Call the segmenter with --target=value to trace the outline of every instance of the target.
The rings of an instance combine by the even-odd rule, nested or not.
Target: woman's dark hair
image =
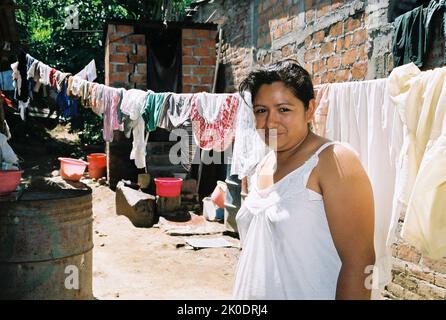
[[[260,87],[264,84],[271,84],[278,81],[282,82],[286,87],[290,89],[297,98],[303,102],[305,109],[308,109],[309,101],[315,97],[313,86],[310,74],[296,61],[291,59],[286,60],[275,63],[263,68],[252,71],[241,83],[239,87],[239,92],[249,91],[252,96],[252,102],[254,102],[255,97]]]

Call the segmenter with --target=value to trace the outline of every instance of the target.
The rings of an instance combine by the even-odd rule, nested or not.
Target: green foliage
[[[98,72],[97,82],[104,83],[104,46],[103,39],[106,20],[116,19],[168,21],[182,21],[186,15],[186,10],[193,0],[157,0],[153,1],[139,0],[130,1],[116,0],[16,0],[16,4],[22,9],[16,11],[16,18],[19,29],[21,44],[24,50],[45,63],[60,70],[75,74],[93,59],[95,59]],[[80,119],[76,119],[73,127],[80,131],[81,140],[92,142],[97,137],[102,142],[102,120],[87,109],[80,108]],[[79,30],[70,30],[65,27],[68,14],[67,8],[71,5],[76,5],[79,13]]]

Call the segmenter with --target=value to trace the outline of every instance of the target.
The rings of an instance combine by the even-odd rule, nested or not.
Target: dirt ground
[[[100,299],[231,299],[234,271],[239,252],[239,248],[211,248],[196,250],[187,249],[184,245],[187,237],[166,235],[160,228],[135,228],[127,217],[115,215],[114,192],[105,186],[95,186],[93,190],[94,240],[93,261],[93,291],[95,298]],[[223,237],[238,246],[238,240],[228,236]]]
[[[107,185],[88,184],[93,190],[93,233],[94,237],[93,262],[93,294],[96,299],[231,299],[234,273],[239,251],[239,240],[226,235],[222,236],[235,246],[228,248],[211,248],[194,250],[185,245],[188,237],[167,235],[160,227],[136,228],[126,216],[117,216],[115,208],[115,193]],[[58,157],[86,157],[86,151],[79,145],[77,134],[68,134],[68,127],[61,125],[53,126],[49,129],[36,120],[31,119],[25,123],[18,121],[12,126],[14,130],[11,145],[22,160],[22,167],[25,171],[23,175],[23,181],[29,181],[37,177],[51,177],[59,167]],[[221,234],[199,237],[221,237]]]

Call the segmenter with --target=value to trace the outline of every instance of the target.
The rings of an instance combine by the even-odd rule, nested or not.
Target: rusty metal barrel
[[[91,190],[62,190],[55,192],[25,192],[19,201],[9,202],[0,202],[0,299],[92,299],[92,252],[93,246],[92,219],[92,197]]]

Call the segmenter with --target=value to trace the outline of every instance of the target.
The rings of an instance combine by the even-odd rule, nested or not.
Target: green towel
[[[163,109],[164,103],[168,94],[169,93],[151,93],[147,95],[146,105],[143,113],[143,117],[146,127],[149,132],[155,131],[157,127],[158,121],[161,113]]]

